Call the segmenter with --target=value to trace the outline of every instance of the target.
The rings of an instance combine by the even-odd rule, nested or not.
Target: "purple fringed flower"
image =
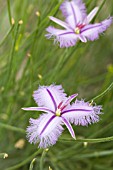
[[[70,104],[70,103],[77,95],[78,94],[74,94],[68,97],[67,96],[64,92],[64,91],[61,85],[52,85],[48,86],[40,86],[38,90],[34,92],[33,96],[35,100],[39,107],[36,107],[22,108],[23,110],[36,111],[41,111],[45,112],[37,119],[30,119],[30,124],[31,124],[27,129],[27,136],[29,140],[30,143],[34,143],[35,144],[39,142],[39,147],[42,148],[46,148],[50,146],[55,144],[64,129],[63,129],[62,125],[65,125],[68,129],[72,137],[75,139],[75,134],[73,129],[70,123],[77,125],[87,126],[89,124],[94,123],[99,121],[99,114],[101,114],[101,106],[93,106],[91,105],[87,102],[76,100],[74,103]]]
[[[102,23],[90,24],[90,23],[96,14],[99,8],[97,7],[95,7],[87,16],[85,4],[81,1],[83,0],[74,0],[70,1],[66,0],[61,6],[60,8],[62,12],[66,19],[65,18],[65,22],[62,21],[56,18],[51,16],[49,17],[50,19],[51,20],[56,23],[63,27],[65,29],[57,29],[51,26],[50,26],[46,29],[48,33],[46,36],[48,39],[52,37],[54,38],[54,42],[59,42],[61,48],[66,47],[74,46],[78,40],[82,40],[81,41],[86,43],[87,41],[88,40],[93,41],[99,38],[99,34],[104,32],[111,24],[113,20],[113,17],[109,17],[109,18],[101,22]]]

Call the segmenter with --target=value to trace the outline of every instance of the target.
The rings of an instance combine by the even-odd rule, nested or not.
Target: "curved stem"
[[[14,131],[19,132],[25,134],[25,130],[21,128],[17,128],[17,127],[6,124],[0,122],[0,127],[3,128]]]
[[[36,161],[36,157],[35,159],[34,157],[30,164],[29,170],[33,170],[33,166],[35,161]]]
[[[40,161],[40,170],[43,170],[43,164],[45,156],[48,150],[49,149],[45,149],[42,153],[42,155]]]
[[[6,170],[15,170],[21,167],[32,160],[33,158],[42,152],[42,149],[40,149],[34,153],[26,159],[20,163],[16,165],[9,168],[4,169]]]
[[[104,138],[90,139],[79,139],[73,140],[73,138],[69,138],[65,139],[67,138],[62,138],[62,141],[60,138],[60,141],[67,142],[72,142],[70,141],[77,142],[82,142],[95,143],[106,142],[113,141],[113,136]]]
[[[14,29],[14,25],[13,24],[6,34],[0,43],[0,47],[1,47],[3,43],[4,43],[6,39],[10,34],[13,30]]]
[[[97,99],[98,98],[102,97],[108,93],[113,87],[113,82],[112,82],[107,89],[100,94],[90,100],[91,101],[93,101]]]
[[[68,57],[67,48],[62,55],[60,57],[56,65],[55,66],[55,67],[52,71],[52,73],[48,81],[49,82],[53,81],[54,77],[58,74],[59,70],[61,70],[63,64]]]
[[[10,25],[12,25],[11,20],[11,13],[10,4],[10,0],[7,0],[7,3],[8,13]]]
[[[89,153],[78,155],[73,156],[71,159],[73,159],[76,160],[74,159],[78,160],[86,158],[96,158],[94,157],[98,158],[96,157],[101,157],[109,155],[113,155],[113,150],[106,150],[102,151],[97,151],[90,153]]]
[[[96,14],[93,20],[93,23],[94,21],[103,7],[106,1],[107,0],[103,0],[99,8],[99,9]]]

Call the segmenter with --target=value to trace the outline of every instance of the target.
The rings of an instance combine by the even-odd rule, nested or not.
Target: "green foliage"
[[[62,1],[60,0],[31,0],[33,1],[27,0],[22,1],[16,0],[9,0],[5,1],[0,1],[0,71],[0,170],[29,170],[27,169],[35,170],[40,168],[44,170],[50,169],[55,170],[107,170],[112,170],[113,164],[113,140],[113,124],[112,120],[113,114],[113,57],[113,31],[112,33],[113,24],[104,35],[100,36],[100,39],[94,42],[83,43],[79,42],[76,46],[66,49],[61,49],[56,45],[53,44],[53,40],[48,40],[45,38],[46,28],[50,23],[48,16],[52,15],[62,17],[59,8]],[[33,91],[37,89],[39,85],[48,85],[52,83],[61,84],[69,95],[76,92],[79,94],[79,98],[84,98],[87,100],[93,100],[99,105],[103,105],[103,114],[99,123],[85,127],[73,127],[76,133],[77,141],[72,140],[66,130],[65,131],[55,146],[51,147],[47,153],[41,149],[37,149],[38,145],[32,145],[26,140],[25,130],[29,123],[29,117],[37,118],[40,113],[25,112],[20,108],[28,106],[35,106],[32,96]],[[109,14],[113,14],[113,2],[111,1],[91,0],[85,1],[89,12],[94,7],[100,5],[100,10],[94,21],[101,21],[109,16]],[[6,152],[9,158],[3,159]],[[34,162],[34,158],[36,158],[35,164]]]

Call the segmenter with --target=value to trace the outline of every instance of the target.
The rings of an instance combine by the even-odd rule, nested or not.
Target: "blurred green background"
[[[45,37],[46,32],[45,30],[48,25],[55,25],[49,20],[48,16],[52,15],[61,18],[63,18],[59,9],[60,3],[63,1],[53,0],[26,0],[22,1],[18,0],[8,0],[6,1],[0,0],[0,153],[7,153],[9,158],[3,159],[0,154],[0,170],[28,170],[31,162],[33,158],[37,158],[34,164],[33,170],[39,170],[39,166],[42,150],[38,152],[38,145],[32,145],[27,141],[25,131],[26,128],[29,124],[29,117],[38,118],[40,112],[26,112],[21,110],[22,107],[31,106],[36,106],[32,96],[33,91],[37,89],[39,85],[50,85],[51,83],[62,84],[67,94],[70,95],[77,92],[79,94],[78,99],[82,98],[88,101],[102,92],[113,82],[113,25],[102,35],[101,35],[99,40],[92,42],[83,43],[79,42],[75,47],[61,49],[56,45],[54,45],[53,40],[47,40]],[[50,148],[45,157],[43,162],[44,170],[50,170],[49,165],[54,170],[113,170],[113,141],[101,143],[82,143],[70,141],[70,142],[59,140],[56,145]],[[101,138],[113,136],[113,88],[104,96],[94,101],[99,105],[103,105],[103,114],[99,123],[85,127],[74,126],[75,133],[77,138]],[[83,0],[86,4],[88,12],[96,6],[101,6],[102,8],[96,17],[94,22],[99,22],[105,19],[111,15],[113,15],[113,0],[94,0],[96,1],[88,0]],[[66,128],[61,138],[70,137]]]

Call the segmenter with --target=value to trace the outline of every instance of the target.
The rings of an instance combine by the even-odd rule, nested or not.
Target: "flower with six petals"
[[[77,100],[73,103],[70,102],[78,95],[74,94],[68,97],[67,96],[63,89],[61,85],[55,85],[53,84],[49,86],[40,86],[36,92],[35,90],[33,95],[34,99],[38,105],[40,107],[36,107],[22,108],[23,110],[36,111],[41,111],[45,112],[37,119],[30,119],[30,125],[27,129],[27,136],[29,140],[30,143],[35,143],[33,144],[39,143],[39,147],[44,148],[46,148],[50,146],[55,144],[62,132],[64,130],[63,125],[65,125],[69,131],[72,137],[75,139],[75,134],[73,129],[71,125],[71,123],[77,125],[87,126],[89,124],[94,123],[99,121],[99,114],[101,114],[101,106],[93,106],[91,105],[87,102]]]
[[[99,23],[91,24],[90,23],[96,14],[99,8],[97,7],[95,7],[87,16],[85,4],[81,1],[83,0],[74,0],[70,1],[66,0],[61,6],[60,8],[65,18],[65,22],[62,21],[52,16],[49,17],[52,21],[58,24],[65,29],[57,29],[51,26],[50,26],[46,29],[48,33],[47,32],[46,36],[48,39],[52,37],[54,38],[54,42],[59,42],[61,48],[63,47],[67,47],[74,46],[78,40],[82,40],[81,41],[86,43],[87,41],[88,40],[93,41],[99,38],[99,34],[104,32],[111,24],[113,20],[113,17],[109,17],[109,18]]]

